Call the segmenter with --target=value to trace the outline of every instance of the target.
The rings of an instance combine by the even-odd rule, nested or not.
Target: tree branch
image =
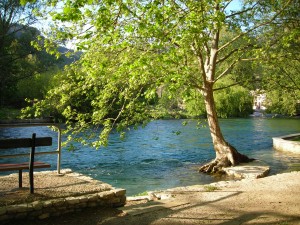
[[[257,25],[244,32],[241,33],[235,37],[230,41],[229,41],[218,49],[218,51],[221,51],[232,43],[234,42],[245,35],[248,34],[256,29],[271,23],[272,22],[276,19],[278,15],[282,13],[284,9],[288,6],[291,1],[292,0],[289,0],[284,6],[281,10],[280,10],[268,20],[264,22],[260,23]]]
[[[259,1],[257,1],[253,6],[244,10],[235,12],[227,16],[226,15],[226,19],[231,17],[235,17],[234,16],[242,14],[252,10],[258,5]],[[226,7],[227,7],[229,3],[228,3]]]
[[[195,53],[197,57],[199,65],[199,69],[201,72],[201,74],[204,81],[206,79],[205,75],[206,73],[204,63],[205,63],[204,60],[203,55],[201,51],[201,50],[196,47],[195,48],[195,43],[192,46],[191,45],[192,49]]]
[[[233,70],[231,69],[241,60],[239,57],[238,59],[232,62],[229,67],[228,67],[213,81],[215,82],[217,81],[226,75],[231,71],[229,70]]]
[[[300,88],[296,82],[295,81],[285,69],[281,68],[280,69],[281,71],[288,76],[288,77],[297,89],[300,90]]]
[[[235,86],[243,82],[237,82],[223,87],[213,89],[213,91],[217,91],[229,88],[230,87]]]
[[[239,60],[242,61],[253,61],[261,59],[263,60],[265,58],[261,58],[257,57],[255,58],[243,58]]]
[[[232,0],[228,1],[228,2],[224,7],[222,11],[224,12],[227,7],[229,6],[229,3],[230,5],[233,0]]]
[[[204,91],[204,88],[203,88],[196,83],[198,82],[192,82],[191,85],[192,83],[191,87],[193,87],[199,91]]]

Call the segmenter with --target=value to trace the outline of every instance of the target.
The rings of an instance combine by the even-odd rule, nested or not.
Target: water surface
[[[113,134],[110,139],[108,147],[97,150],[79,146],[79,150],[72,152],[63,149],[62,160],[62,168],[70,168],[74,171],[85,174],[108,183],[114,186],[127,189],[128,195],[134,195],[149,190],[156,190],[195,184],[205,184],[216,181],[218,178],[198,173],[197,170],[200,165],[214,158],[215,154],[211,142],[209,130],[204,126],[207,122],[203,121],[199,126],[197,120],[158,120],[150,123],[144,128],[129,131],[125,140],[120,140],[118,134]],[[248,119],[225,119],[220,121],[223,133],[226,139],[242,153],[265,162],[271,166],[271,174],[292,170],[300,170],[300,156],[293,154],[274,151],[272,147],[272,137],[280,136],[295,133],[300,133],[300,119],[270,119],[250,118]],[[30,137],[32,133],[36,132],[38,136],[53,136],[55,146],[57,142],[57,134],[46,127],[29,127],[23,128],[0,129],[0,137]],[[52,169],[56,169],[56,155],[51,155],[39,156],[37,160],[42,160],[51,163]],[[0,163],[5,161],[1,158]],[[187,122],[186,126],[181,125]]]

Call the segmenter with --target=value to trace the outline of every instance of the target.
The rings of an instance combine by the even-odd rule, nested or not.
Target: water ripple
[[[128,195],[136,194],[148,190],[155,190],[187,185],[211,183],[218,178],[197,173],[199,165],[211,160],[215,157],[208,128],[197,129],[197,120],[184,120],[188,122],[186,126],[182,125],[183,120],[158,120],[150,123],[144,128],[129,131],[124,141],[120,140],[118,134],[113,134],[109,141],[110,145],[97,151],[86,147],[81,147],[73,153],[63,149],[62,160],[62,167],[71,169],[119,187],[126,188]],[[293,170],[300,170],[300,156],[274,151],[272,147],[272,137],[300,132],[300,120],[292,119],[254,119],[232,119],[220,120],[222,130],[226,139],[242,153],[264,161],[271,166],[271,173]],[[57,143],[57,134],[46,127],[33,127],[29,128],[22,128],[0,129],[0,137],[20,137],[31,136],[31,133],[36,132],[38,136],[53,136],[54,147]],[[56,156],[52,155],[38,156],[36,160],[44,160],[52,164],[52,168],[56,169]],[[171,131],[180,131],[180,134],[175,132]],[[2,155],[6,151],[1,151]]]

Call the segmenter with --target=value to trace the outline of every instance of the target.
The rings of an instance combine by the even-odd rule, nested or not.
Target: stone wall
[[[5,206],[0,207],[0,221],[5,222],[16,219],[44,219],[53,216],[58,216],[66,213],[83,210],[84,208],[100,206],[111,207],[115,207],[124,206],[126,199],[126,190],[122,189],[112,189],[114,190],[105,191],[97,193],[92,194],[88,194],[75,197],[58,198],[50,200],[42,201],[37,201],[26,204],[22,204]]]
[[[278,137],[274,137],[273,140],[273,147],[277,150],[290,152],[295,153],[299,153],[300,155],[300,142],[296,141],[294,141],[288,140],[293,137],[300,136],[300,133],[296,133],[298,134],[294,134]]]

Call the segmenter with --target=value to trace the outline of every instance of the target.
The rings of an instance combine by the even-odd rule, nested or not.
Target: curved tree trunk
[[[213,143],[214,148],[216,152],[216,158],[209,163],[203,166],[199,170],[200,172],[211,173],[221,172],[223,167],[227,167],[234,166],[242,162],[248,162],[253,160],[240,153],[232,146],[227,142],[225,140],[223,136],[220,128],[216,111],[213,93],[213,85],[209,82],[205,82],[204,86],[204,90],[202,92],[203,96],[204,96],[208,122]]]
[[[220,29],[216,23],[213,23],[214,27],[211,31],[211,39],[203,45],[206,47],[195,52],[198,58],[199,66],[199,71],[201,71],[202,79],[203,83],[201,88],[199,89],[204,97],[207,115],[208,123],[209,126],[213,144],[216,154],[216,158],[209,163],[203,166],[198,170],[201,172],[212,173],[221,172],[224,167],[234,166],[242,162],[247,162],[252,161],[248,157],[240,153],[224,139],[219,124],[215,104],[213,93],[214,92],[213,87],[214,83],[223,76],[230,70],[231,66],[226,69],[220,74],[219,73],[218,79],[215,79],[215,75],[218,62],[217,63],[218,55],[220,50],[218,46],[219,45]],[[220,6],[218,2],[216,2],[215,9],[216,12],[220,12]]]

